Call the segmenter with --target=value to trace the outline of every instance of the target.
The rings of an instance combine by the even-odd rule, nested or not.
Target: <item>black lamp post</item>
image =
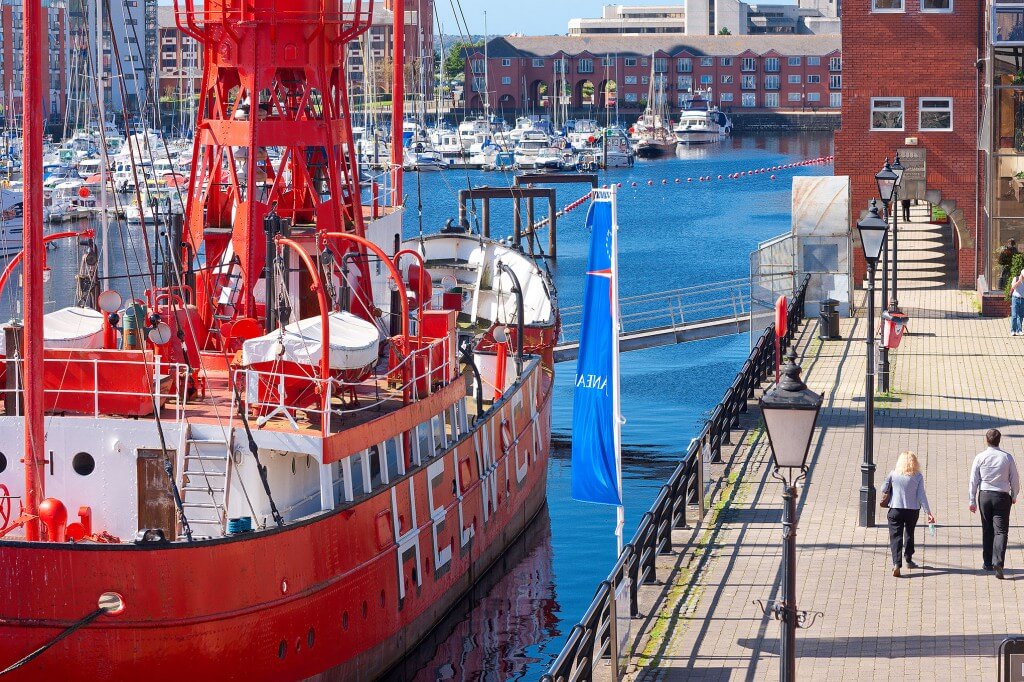
[[[866,327],[865,422],[862,470],[862,485],[860,493],[859,527],[875,527],[875,507],[876,491],[874,486],[873,435],[874,391],[874,321],[875,317],[874,294],[875,271],[886,240],[888,222],[879,214],[876,202],[872,199],[868,216],[857,223],[868,271],[868,282],[867,299],[868,303]]]
[[[808,626],[808,612],[798,610],[796,603],[796,584],[797,484],[806,475],[807,467],[806,462],[822,400],[821,396],[808,389],[800,377],[801,369],[796,363],[796,354],[791,348],[781,371],[782,378],[776,387],[766,392],[759,402],[771,448],[774,466],[773,475],[784,484],[782,599],[769,605],[765,610],[781,622],[780,655],[781,664],[780,682],[794,682],[796,678],[796,629]]]
[[[893,244],[892,275],[890,311],[899,311],[898,282],[898,226],[900,210],[898,210],[897,204],[900,200],[900,195],[905,168],[901,162],[899,154],[897,151],[891,168],[897,177],[893,194]]]
[[[898,177],[891,167],[887,157],[883,169],[875,175],[878,191],[885,210],[885,219],[888,220]],[[888,244],[883,241],[882,260],[882,310],[888,310],[890,299],[889,295],[888,262]],[[889,387],[888,377],[889,371],[888,348],[880,343],[879,360],[880,387],[882,391],[888,391]]]

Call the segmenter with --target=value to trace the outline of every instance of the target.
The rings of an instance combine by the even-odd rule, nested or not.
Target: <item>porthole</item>
[[[72,458],[72,466],[75,472],[82,476],[86,476],[92,473],[95,468],[95,461],[92,455],[86,452],[79,452]]]
[[[342,619],[342,624],[343,630],[348,630],[349,624],[349,619],[347,611],[343,612]]]
[[[307,634],[307,645],[310,649],[313,647],[315,639],[315,633],[314,628],[311,627]]]
[[[300,652],[301,650],[302,642],[301,638],[297,638],[295,642],[295,649],[296,653]]]
[[[2,473],[6,470],[7,466],[7,460],[5,455],[0,451],[0,473]]]
[[[286,641],[282,640],[279,645],[278,655],[280,659],[284,659],[286,655],[287,650],[287,646]]]

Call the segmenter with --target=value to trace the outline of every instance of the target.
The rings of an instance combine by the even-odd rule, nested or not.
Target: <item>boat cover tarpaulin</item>
[[[76,349],[102,349],[103,341],[104,313],[93,309],[78,307],[67,307],[44,315],[44,347],[49,348]],[[0,332],[0,354],[6,356],[5,335]]]
[[[243,364],[248,365],[265,362],[284,361],[313,366],[319,364],[321,357],[321,316],[316,316],[287,325],[283,329],[245,342],[243,346]],[[377,361],[381,335],[374,324],[347,312],[334,312],[329,315],[330,349],[329,359],[331,368],[335,370],[352,370],[373,366]],[[282,347],[284,353],[279,355]]]

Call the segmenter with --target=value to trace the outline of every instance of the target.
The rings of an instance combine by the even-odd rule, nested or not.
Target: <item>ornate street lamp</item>
[[[874,329],[875,307],[874,303],[875,289],[874,285],[876,268],[885,243],[889,224],[879,213],[876,201],[872,198],[868,215],[856,225],[859,233],[868,269],[867,311],[866,330],[865,425],[862,470],[862,484],[860,495],[859,526],[872,528],[875,524],[875,500],[873,448],[874,378]]]
[[[893,170],[887,157],[882,170],[876,173],[875,177],[878,189],[879,195],[883,203],[887,206],[892,199],[899,177]]]
[[[807,388],[800,376],[801,369],[796,363],[796,352],[790,348],[785,365],[781,369],[782,377],[778,385],[764,394],[758,402],[765,422],[774,465],[773,476],[784,484],[782,600],[768,605],[765,610],[781,622],[780,655],[781,665],[780,682],[794,682],[796,678],[796,629],[808,627],[809,612],[796,609],[796,536],[798,519],[796,513],[797,483],[806,476],[808,455],[823,397]]]

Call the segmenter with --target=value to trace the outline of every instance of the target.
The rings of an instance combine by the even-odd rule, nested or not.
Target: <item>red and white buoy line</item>
[[[829,155],[785,164],[740,171],[724,174],[703,175],[695,177],[676,177],[671,181],[667,178],[662,178],[659,183],[652,179],[642,182],[632,181],[628,183],[618,182],[615,186],[620,189],[626,186],[634,188],[676,185],[685,183],[702,182],[712,182],[744,179],[767,175],[769,180],[773,181],[777,179],[777,172],[794,169],[807,166],[831,164],[834,160],[834,155]],[[568,204],[556,213],[556,217],[560,217],[582,206],[591,199],[591,193],[588,193]],[[534,223],[534,229],[542,228],[549,222],[547,217]],[[605,184],[602,188],[607,189],[611,186]]]

